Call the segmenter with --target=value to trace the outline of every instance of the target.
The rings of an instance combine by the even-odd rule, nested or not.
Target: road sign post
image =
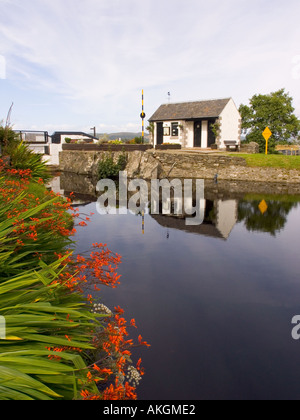
[[[268,126],[264,131],[263,134],[263,136],[266,141],[266,150],[265,154],[268,155],[268,142],[270,138],[272,135],[272,133]]]
[[[265,200],[262,200],[259,205],[259,207],[258,205],[260,211],[262,214],[263,215],[265,214],[268,209],[268,206]]]

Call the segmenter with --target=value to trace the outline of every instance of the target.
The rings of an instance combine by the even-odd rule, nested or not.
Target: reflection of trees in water
[[[273,201],[267,201],[268,209],[264,215],[259,209],[259,205],[261,201],[248,201],[240,200],[238,208],[238,222],[244,221],[246,226],[247,230],[252,231],[256,231],[267,232],[274,236],[283,229],[287,221],[287,217],[290,211],[298,206],[298,203],[289,202]]]

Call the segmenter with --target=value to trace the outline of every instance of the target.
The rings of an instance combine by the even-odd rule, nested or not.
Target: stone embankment
[[[300,171],[276,168],[248,167],[246,161],[238,155],[234,157],[220,154],[206,154],[189,151],[161,151],[150,149],[152,150],[126,152],[127,158],[127,170],[129,178],[140,177],[145,179],[182,178],[189,178],[212,179],[217,175],[219,180],[243,181],[252,182],[287,183],[300,184]],[[92,151],[64,151],[60,153],[60,170],[66,172],[74,173],[93,177],[97,176],[99,162],[109,153],[112,153],[114,160],[117,161],[119,155],[125,152],[108,152],[104,151],[100,152]]]

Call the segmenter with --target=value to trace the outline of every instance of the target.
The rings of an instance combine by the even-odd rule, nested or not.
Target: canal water
[[[205,189],[205,217],[202,226],[187,227],[183,218],[167,215],[145,215],[143,224],[142,214],[112,215],[100,215],[97,211],[95,185],[89,179],[73,180],[64,175],[56,186],[67,193],[74,189],[80,212],[86,214],[95,213],[87,227],[78,229],[76,236],[78,252],[87,251],[94,242],[106,243],[110,249],[123,256],[119,272],[122,276],[120,286],[114,290],[104,288],[98,293],[103,303],[110,307],[119,306],[123,308],[127,319],[136,318],[138,333],[151,344],[150,348],[137,349],[134,356],[136,360],[141,356],[146,373],[138,389],[138,399],[143,400],[270,399],[300,399],[300,342],[292,339],[292,318],[300,313],[300,261],[299,257],[300,231],[300,195],[272,192],[269,186],[213,185]]]

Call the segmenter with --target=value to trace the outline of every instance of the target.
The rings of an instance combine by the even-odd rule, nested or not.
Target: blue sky
[[[145,111],[149,118],[159,105],[166,102],[169,90],[173,102],[215,98],[232,97],[238,106],[257,93],[267,93],[284,88],[293,96],[296,113],[300,118],[300,4],[299,0],[208,0],[45,0],[0,0],[0,119],[5,118],[11,102],[15,102],[11,119],[16,129],[65,130],[89,131],[95,125],[98,132],[137,131],[141,130],[141,90],[145,90]]]

